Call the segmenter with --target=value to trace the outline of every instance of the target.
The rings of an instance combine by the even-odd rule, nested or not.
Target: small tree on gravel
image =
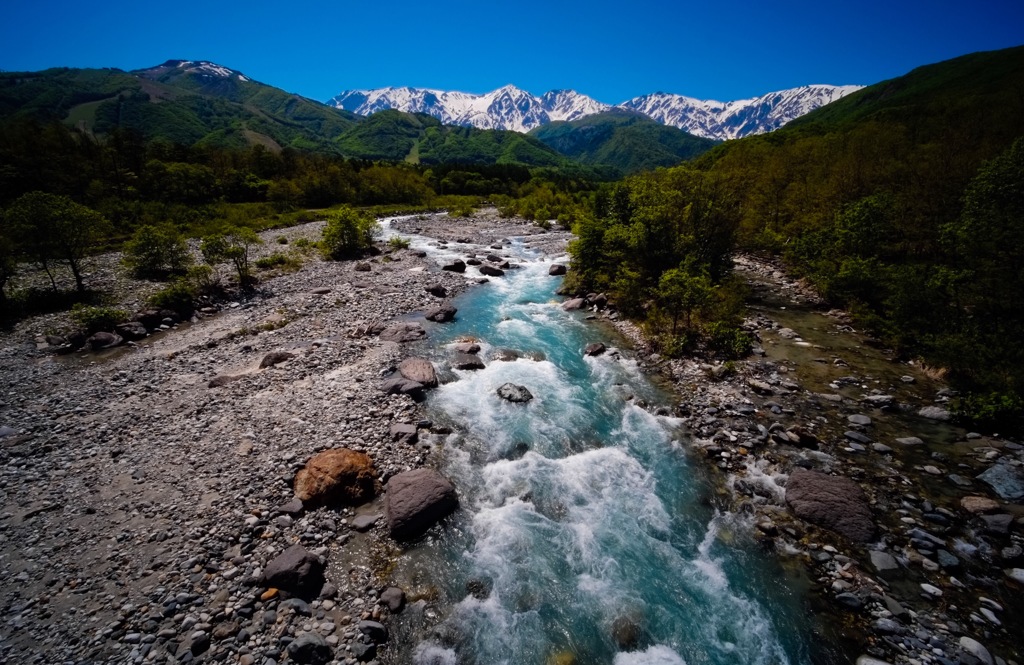
[[[250,286],[255,280],[251,272],[250,263],[250,256],[251,248],[257,245],[263,244],[262,239],[250,228],[232,228],[225,233],[217,234],[203,238],[201,242],[200,249],[206,263],[213,266],[225,261],[230,261],[235,267],[238,277],[239,285],[243,287]]]
[[[170,273],[181,273],[193,262],[184,239],[175,227],[169,225],[159,226],[146,225],[139,228],[124,247],[123,263],[138,277],[158,277]]]
[[[321,249],[326,258],[341,259],[359,256],[372,246],[374,235],[379,227],[373,217],[362,213],[350,207],[346,206],[327,214],[327,224],[322,232]]]

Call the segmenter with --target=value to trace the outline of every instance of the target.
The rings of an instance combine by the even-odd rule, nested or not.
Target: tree
[[[373,217],[362,213],[348,206],[345,206],[328,214],[327,223],[322,234],[322,251],[328,258],[339,259],[348,258],[360,255],[372,246],[373,238],[378,226]]]
[[[184,239],[175,227],[168,225],[159,226],[145,225],[137,230],[130,241],[125,244],[122,262],[137,276],[144,277],[158,276],[168,272],[172,273],[184,271],[193,261]]]
[[[684,319],[684,324],[687,330],[692,329],[692,314],[708,302],[712,293],[711,281],[706,274],[693,275],[681,268],[673,268],[663,273],[659,281],[656,295],[659,305],[672,317],[672,336],[676,334],[678,321],[681,314]]]
[[[77,291],[84,293],[83,264],[87,255],[105,236],[109,229],[109,222],[97,212],[66,197],[35,191],[24,195],[15,201],[8,210],[7,217],[14,231],[15,240],[31,258],[46,271],[55,291],[57,287],[50,267],[55,263],[66,263],[75,279]]]
[[[230,261],[235,267],[238,276],[239,286],[244,287],[251,285],[254,280],[250,267],[250,251],[252,247],[263,243],[262,239],[250,228],[230,228],[226,233],[215,234],[207,237],[201,241],[200,250],[206,263],[212,266],[225,261]]]

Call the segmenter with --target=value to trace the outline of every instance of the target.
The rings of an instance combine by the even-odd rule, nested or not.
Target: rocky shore
[[[404,595],[389,584],[387,572],[405,537],[421,528],[393,514],[416,499],[401,498],[410,471],[429,476],[432,447],[446,432],[424,418],[413,391],[387,387],[431,382],[424,367],[409,362],[408,343],[444,324],[446,303],[481,278],[502,279],[503,250],[514,237],[549,255],[562,254],[568,237],[487,212],[469,220],[432,215],[395,220],[392,229],[436,238],[438,247],[460,255],[461,271],[446,269],[413,250],[390,250],[368,261],[324,262],[312,256],[298,272],[266,278],[257,292],[125,347],[57,356],[44,337],[68,324],[58,314],[25,321],[0,337],[0,491],[0,571],[7,582],[0,590],[0,659],[9,662],[222,662],[251,664],[389,662],[387,616],[402,609]],[[860,663],[1013,663],[1021,661],[1024,447],[995,434],[967,432],[944,421],[950,392],[922,367],[896,362],[855,329],[843,312],[825,312],[812,291],[764,262],[742,257],[736,266],[752,284],[753,300],[747,326],[759,339],[753,357],[728,364],[662,359],[601,299],[578,303],[631,338],[642,366],[671,382],[680,398],[675,409],[692,435],[692,448],[715,479],[721,507],[746,516],[764,546],[806,566],[816,583],[817,597],[861,651]],[[137,310],[152,285],[126,279],[111,254],[97,262],[97,275],[125,309]],[[327,482],[308,474],[313,467],[349,473],[365,496],[317,501]],[[316,239],[320,223],[265,233],[268,254],[276,237]],[[454,496],[440,479],[428,477],[430,490],[448,510]],[[494,256],[459,249],[468,242],[490,247]]]

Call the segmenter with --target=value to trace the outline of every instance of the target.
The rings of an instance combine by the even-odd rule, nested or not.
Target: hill
[[[621,175],[664,166],[672,166],[702,154],[716,145],[717,141],[691,135],[679,129],[661,124],[639,113],[620,109],[615,109],[569,122],[554,122],[534,129],[529,134],[552,148],[587,165],[605,167]]]

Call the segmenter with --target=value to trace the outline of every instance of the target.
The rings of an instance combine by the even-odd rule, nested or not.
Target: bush
[[[124,322],[128,319],[128,314],[123,310],[109,307],[91,306],[78,303],[72,307],[71,316],[80,327],[86,330],[91,334],[102,331],[112,331],[117,324]]]
[[[724,321],[715,321],[707,326],[705,330],[708,347],[715,353],[728,359],[740,359],[749,354],[753,341],[750,335],[744,331]]]
[[[302,260],[298,257],[294,255],[281,252],[276,252],[268,256],[256,260],[255,264],[258,269],[263,270],[270,270],[276,268],[280,268],[285,272],[294,272],[300,269],[302,265]]]
[[[954,410],[955,417],[964,424],[981,426],[1005,433],[1018,433],[1024,430],[1024,399],[1019,395],[1012,393],[991,392],[980,394],[972,394],[962,397]]]
[[[137,230],[131,239],[125,245],[122,261],[137,277],[158,277],[183,270],[193,262],[185,241],[177,229],[169,225],[160,226],[144,225]]]
[[[339,259],[355,257],[362,254],[372,246],[374,234],[377,228],[377,223],[373,218],[350,207],[346,206],[327,214],[327,224],[322,232],[321,248],[326,258]]]
[[[275,242],[278,244],[284,245],[288,244],[288,240],[286,236],[282,235],[276,237]]]
[[[155,309],[171,309],[183,317],[191,316],[194,310],[194,302],[198,295],[197,288],[186,279],[177,279],[165,288],[152,295],[148,300],[148,304]]]
[[[251,229],[242,227],[229,229],[226,233],[215,234],[202,239],[200,250],[207,264],[213,266],[224,261],[229,260],[234,266],[237,272],[239,285],[243,287],[249,286],[255,281],[251,273],[249,262],[251,246],[263,244],[262,239]]]
[[[392,236],[388,241],[388,246],[395,250],[408,249],[410,246],[410,242],[408,239],[397,236]]]

